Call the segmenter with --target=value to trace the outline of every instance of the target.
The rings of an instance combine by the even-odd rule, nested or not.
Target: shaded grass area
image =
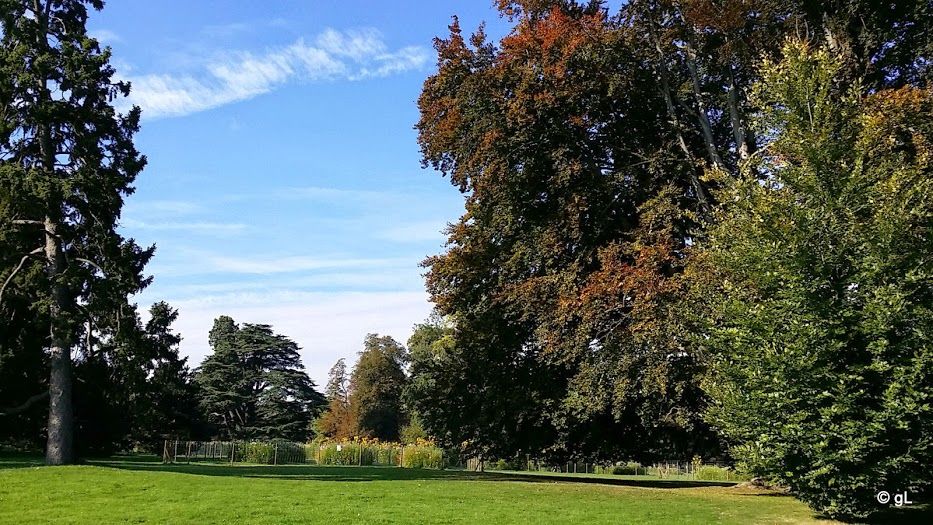
[[[544,476],[370,467],[229,465],[224,463],[163,465],[155,458],[128,457],[91,461],[87,465],[63,467],[38,467],[36,458],[0,458],[0,523],[148,523],[539,523],[833,523],[815,518],[806,506],[788,496],[747,488],[714,486],[666,488],[571,482]]]

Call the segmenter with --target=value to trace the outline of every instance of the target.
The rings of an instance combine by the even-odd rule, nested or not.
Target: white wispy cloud
[[[95,39],[104,44],[108,44],[113,43],[122,42],[122,38],[115,32],[110,30],[104,29],[96,29],[88,32],[89,36]]]
[[[126,203],[123,209],[125,214],[147,214],[170,215],[187,215],[205,210],[204,206],[198,203],[182,200],[146,200],[130,199]]]
[[[308,255],[298,254],[261,254],[253,255],[241,254],[231,255],[224,252],[175,247],[170,251],[153,261],[148,270],[158,275],[176,277],[206,275],[215,276],[223,274],[250,276],[270,276],[287,273],[316,272],[327,270],[380,273],[388,269],[396,269],[401,267],[416,268],[419,260],[403,257],[348,257],[339,255],[323,254]]]
[[[245,224],[239,223],[207,222],[205,221],[175,222],[162,221],[156,222],[149,222],[132,219],[125,219],[121,221],[122,227],[139,230],[164,231],[179,231],[191,233],[208,234],[214,235],[223,234],[233,234],[245,231],[249,227]]]
[[[336,258],[312,256],[252,257],[239,257],[216,255],[209,255],[202,258],[202,263],[213,272],[219,272],[249,274],[274,274],[326,269],[331,268],[375,268],[398,265],[401,260],[388,258]]]
[[[225,53],[222,58],[207,62],[199,73],[192,74],[155,74],[126,76],[132,83],[132,92],[127,102],[143,107],[145,118],[181,116],[248,99],[271,91],[291,81],[310,82],[334,80],[356,80],[393,75],[422,67],[429,59],[425,49],[415,46],[404,47],[394,51],[389,49],[379,32],[373,29],[342,31],[328,29],[319,35],[311,45],[301,38],[286,47],[274,48],[258,54],[246,51]]]
[[[426,221],[415,222],[393,226],[379,233],[378,238],[402,243],[413,242],[435,241],[443,242],[445,238],[443,231],[447,226],[446,220],[432,220]]]

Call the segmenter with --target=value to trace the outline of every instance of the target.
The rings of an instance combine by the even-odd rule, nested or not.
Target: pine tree
[[[142,250],[131,240],[124,240],[115,230],[125,196],[133,191],[131,184],[146,162],[136,150],[132,138],[138,127],[140,112],[136,107],[121,115],[113,108],[113,100],[129,94],[130,84],[114,81],[109,49],[101,49],[97,41],[87,35],[88,8],[102,9],[102,0],[5,1],[0,4],[0,186],[7,200],[0,223],[5,245],[4,262],[9,264],[0,292],[30,296],[38,307],[37,316],[48,318],[49,394],[48,442],[46,460],[50,465],[73,462],[72,351],[84,332],[104,333],[118,331],[127,294],[140,290],[147,282],[140,274],[153,249]]]

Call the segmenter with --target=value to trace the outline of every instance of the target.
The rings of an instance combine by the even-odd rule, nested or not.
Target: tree
[[[76,387],[74,393],[76,433],[76,449],[83,454],[105,455],[136,446],[151,450],[161,445],[161,440],[169,436],[190,436],[201,431],[201,420],[194,386],[185,358],[179,357],[178,348],[181,337],[170,328],[177,317],[177,311],[164,302],[157,302],[150,308],[148,321],[144,324],[134,312],[121,323],[121,330],[112,337],[83,349],[75,360]]]
[[[672,435],[685,436],[698,428],[669,426],[668,422],[700,420],[695,396],[680,396],[679,415],[658,423],[657,411],[640,405],[652,387],[640,384],[642,377],[663,377],[695,383],[692,362],[677,373],[642,374],[635,359],[651,341],[633,339],[629,314],[634,302],[645,301],[644,313],[652,310],[656,296],[597,291],[597,279],[632,282],[626,275],[607,276],[608,271],[634,272],[637,252],[619,248],[632,245],[644,207],[664,189],[679,212],[665,214],[666,248],[674,260],[680,258],[696,219],[708,206],[695,151],[703,149],[700,133],[688,134],[669,123],[668,107],[644,58],[638,31],[611,21],[597,3],[579,6],[570,2],[529,2],[508,8],[517,26],[496,48],[479,31],[467,40],[455,19],[449,39],[437,40],[439,72],[426,80],[420,101],[421,117],[418,126],[425,164],[444,172],[466,195],[466,214],[450,229],[447,253],[427,259],[427,287],[440,313],[455,320],[454,340],[441,360],[426,364],[437,390],[460,402],[460,408],[443,413],[452,420],[441,429],[429,413],[422,414],[432,435],[469,442],[476,452],[508,456],[522,454],[617,459],[623,455],[651,455],[650,445],[660,441],[638,429],[672,429]],[[630,391],[646,395],[590,395],[593,386],[607,394],[614,388],[609,375],[596,370],[595,362],[611,363],[616,378],[634,378]],[[655,274],[663,281],[676,273],[676,264]],[[684,142],[691,156],[670,146]],[[603,308],[608,315],[582,317]],[[450,367],[443,378],[439,366]]]
[[[513,30],[498,43],[489,42],[482,29],[467,37],[455,18],[448,37],[436,39],[438,70],[423,83],[417,127],[424,165],[440,171],[465,195],[465,213],[449,230],[446,251],[425,261],[428,291],[441,314],[455,321],[454,339],[443,356],[424,365],[437,400],[443,391],[459,408],[434,412],[447,423],[423,413],[427,425],[443,439],[466,436],[476,451],[617,459],[720,454],[717,440],[701,417],[707,400],[699,385],[706,368],[703,345],[683,335],[691,330],[686,260],[713,218],[719,188],[735,178],[768,139],[753,128],[753,109],[747,94],[758,78],[758,61],[779,55],[783,40],[798,33],[851,51],[839,83],[863,82],[870,91],[899,86],[929,77],[929,2],[920,0],[896,6],[864,1],[817,2],[633,0],[612,17],[601,3],[564,0],[497,1]]]
[[[149,349],[149,358],[145,371],[147,375],[147,384],[144,409],[134,431],[133,440],[151,445],[161,438],[172,436],[190,437],[201,430],[201,418],[193,375],[187,364],[187,357],[180,357],[178,347],[182,338],[172,330],[171,326],[178,317],[178,311],[164,302],[157,302],[150,307],[150,317],[145,326],[146,344]]]
[[[349,380],[347,377],[345,360],[341,357],[328,372],[328,382],[325,391],[325,395],[329,400],[334,399],[345,402],[348,402],[348,390]]]
[[[301,442],[309,437],[311,421],[317,416],[324,404],[324,398],[304,371],[298,351],[298,346],[286,336],[275,334],[270,326],[259,324],[245,324],[239,327],[230,317],[222,316],[215,320],[209,339],[214,353],[206,358],[196,373],[196,382],[200,390],[201,404],[210,421],[218,426],[221,435],[231,439],[269,439],[280,438]]]
[[[716,276],[704,313],[708,323],[704,342],[715,358],[708,386],[713,402],[709,418],[728,439],[734,456],[750,471],[782,482],[814,508],[834,517],[861,518],[879,509],[874,496],[879,490],[921,492],[932,485],[927,465],[933,464],[933,354],[933,265],[933,245],[930,241],[933,210],[933,91],[907,86],[866,91],[839,80],[847,75],[846,55],[796,42],[785,45],[782,60],[765,62],[756,94],[761,136],[772,138],[745,176],[728,185],[720,201],[724,203],[695,264],[706,266],[697,273]]]
[[[341,440],[353,437],[356,433],[356,425],[350,410],[349,389],[349,380],[346,373],[345,360],[341,357],[329,371],[329,377],[325,392],[325,396],[327,400],[327,407],[315,422],[316,432],[329,438]]]
[[[352,372],[350,383],[350,411],[355,421],[358,432],[362,435],[386,441],[399,441],[400,429],[405,422],[401,397],[407,380],[403,367],[407,361],[405,348],[389,336],[379,336],[375,334],[368,334],[364,341],[364,347]]]
[[[135,149],[132,138],[138,127],[140,111],[137,107],[119,115],[111,104],[115,98],[129,94],[129,84],[113,81],[109,49],[101,50],[96,40],[86,35],[87,8],[102,9],[101,0],[31,1],[5,1],[0,4],[0,80],[0,180],[5,204],[0,224],[5,242],[3,258],[7,264],[1,291],[29,295],[40,319],[48,322],[49,402],[46,461],[53,465],[73,462],[72,349],[84,335],[104,337],[118,331],[128,294],[138,292],[148,281],[140,275],[151,254],[115,232],[124,197],[132,192],[132,183],[146,161]]]

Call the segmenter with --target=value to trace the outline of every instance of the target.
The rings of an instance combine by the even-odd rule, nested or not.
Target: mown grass
[[[816,519],[806,507],[790,497],[752,489],[710,486],[665,488],[554,481],[547,477],[517,477],[503,473],[481,473],[373,467],[278,466],[213,464],[170,465],[124,458],[66,467],[44,467],[27,458],[0,459],[0,523],[252,523],[263,524],[296,523],[778,523],[832,523]]]

